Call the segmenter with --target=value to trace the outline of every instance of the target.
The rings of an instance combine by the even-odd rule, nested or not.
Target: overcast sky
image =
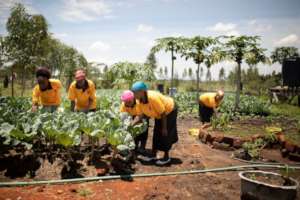
[[[300,0],[180,0],[22,0],[0,0],[0,35],[6,35],[5,24],[11,7],[17,2],[23,3],[29,12],[43,14],[50,25],[49,30],[57,38],[65,43],[74,47],[84,54],[88,61],[102,62],[110,64],[120,61],[144,62],[156,38],[168,36],[214,36],[223,34],[228,35],[260,35],[262,39],[262,47],[267,48],[269,52],[277,46],[293,46],[300,47]],[[176,71],[181,75],[184,68],[191,67],[195,70],[196,66],[192,63],[177,58],[175,65]],[[225,67],[227,73],[234,67],[234,63],[222,63],[212,67],[211,71],[213,78],[217,78],[221,66]],[[160,67],[170,66],[170,55],[162,52],[156,55]],[[280,65],[266,66],[259,65],[259,73],[268,73],[280,70]]]

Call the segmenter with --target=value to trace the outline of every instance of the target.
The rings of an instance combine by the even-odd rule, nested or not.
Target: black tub
[[[240,172],[239,175],[241,179],[241,199],[244,200],[295,200],[297,195],[297,192],[298,182],[290,177],[289,180],[292,183],[291,186],[279,186],[266,183],[248,178],[244,175],[251,174],[263,175],[272,176],[278,176],[282,177],[283,176],[277,173],[261,171],[246,171],[244,172]]]

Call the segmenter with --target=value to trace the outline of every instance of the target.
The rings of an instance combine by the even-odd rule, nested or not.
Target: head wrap
[[[144,82],[140,81],[136,81],[138,82],[135,82],[132,86],[131,90],[134,92],[144,90],[145,91],[149,88],[147,86]]]

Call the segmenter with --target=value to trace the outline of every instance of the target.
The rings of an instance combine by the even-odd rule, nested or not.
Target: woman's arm
[[[135,116],[131,123],[132,127],[133,126],[137,124],[142,121],[142,120],[145,116],[142,114],[143,115],[139,115]]]

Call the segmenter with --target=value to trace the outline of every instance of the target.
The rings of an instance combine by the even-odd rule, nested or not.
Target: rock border
[[[217,131],[208,131],[205,129],[201,129],[200,127],[198,137],[201,142],[205,144],[208,144],[212,146],[212,148],[228,151],[232,151],[236,149],[240,149],[245,142],[250,142],[260,138],[264,139],[266,137],[262,134],[255,134],[250,137],[243,138],[239,137],[229,136],[225,136],[224,134]],[[276,135],[277,142],[271,145],[271,149],[275,145],[280,146],[280,149],[282,157],[286,157],[290,160],[298,162],[300,162],[300,146],[286,140],[283,132],[276,133]]]

